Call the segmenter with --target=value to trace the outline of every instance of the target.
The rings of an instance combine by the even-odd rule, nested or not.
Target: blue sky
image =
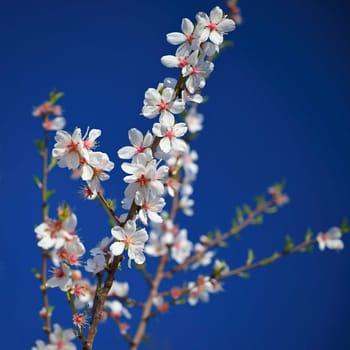
[[[240,266],[245,260],[247,250],[253,247],[256,257],[264,257],[283,247],[285,234],[290,234],[296,241],[302,240],[308,226],[316,233],[338,224],[349,213],[349,84],[350,80],[348,19],[349,5],[342,1],[306,0],[264,1],[240,1],[245,23],[229,36],[236,43],[216,60],[214,71],[204,91],[210,100],[199,108],[205,116],[205,129],[194,145],[199,154],[200,173],[195,189],[195,218],[180,218],[194,240],[201,234],[218,227],[225,229],[229,227],[235,206],[249,202],[274,182],[286,178],[291,202],[276,215],[267,217],[262,227],[248,229],[222,253],[232,261],[231,266]],[[0,181],[2,192],[0,278],[1,284],[3,348],[30,349],[36,339],[43,338],[38,311],[42,306],[38,286],[31,273],[31,268],[40,264],[40,252],[36,245],[33,227],[40,222],[40,198],[31,177],[40,172],[40,163],[31,140],[41,137],[40,124],[31,116],[32,108],[46,99],[53,86],[66,93],[61,103],[65,111],[68,131],[76,126],[101,128],[100,150],[108,153],[116,165],[107,189],[109,195],[121,200],[124,186],[116,151],[128,143],[127,130],[133,127],[146,131],[152,124],[139,116],[145,90],[158,84],[164,77],[178,74],[161,66],[160,56],[174,53],[174,47],[166,43],[165,34],[179,29],[182,17],[194,18],[197,11],[208,11],[216,5],[226,5],[209,1],[143,2],[118,2],[110,0],[15,1],[1,2],[0,21],[0,87],[2,123]],[[232,279],[225,282],[225,293],[212,296],[209,305],[179,306],[152,322],[146,349],[266,349],[348,349],[350,345],[348,326],[350,322],[349,243],[345,236],[345,250],[339,253],[327,251],[288,257],[273,265],[253,272],[250,279]],[[109,231],[104,213],[96,205],[81,200],[77,193],[79,184],[70,180],[68,171],[57,169],[52,175],[49,186],[58,190],[52,199],[52,210],[66,199],[77,212],[80,232],[88,249]],[[96,340],[96,350],[108,347],[126,348],[112,324],[102,325]],[[69,327],[68,309],[63,294],[52,292],[52,301],[59,306],[54,318],[65,327]],[[138,272],[125,267],[120,274],[120,280],[131,280],[131,292],[147,290]],[[193,274],[183,274],[183,280],[193,280]]]

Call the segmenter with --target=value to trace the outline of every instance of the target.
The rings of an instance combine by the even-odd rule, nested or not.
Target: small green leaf
[[[224,248],[228,247],[228,243],[226,241],[222,241],[219,243],[219,247]]]
[[[47,190],[45,195],[45,199],[47,202],[56,191],[54,190]]]
[[[288,235],[285,236],[285,239],[286,243],[285,241],[284,251],[286,252],[290,251],[294,246],[294,243],[292,238]]]
[[[340,229],[340,230],[342,233],[343,234],[350,232],[350,228],[348,224],[348,220],[345,216],[342,221],[342,223]]]
[[[252,212],[252,210],[249,205],[245,204],[243,206],[243,210],[246,215],[249,216]]]
[[[255,200],[257,207],[261,207],[265,205],[266,201],[265,197],[266,196],[263,195],[255,197]]]
[[[107,199],[106,198],[106,202],[109,208],[114,211],[115,210],[117,206],[116,204],[116,200],[111,198]]]
[[[51,157],[51,159],[50,163],[48,167],[49,172],[50,171],[55,167],[57,163],[57,159],[53,157]]]
[[[42,184],[40,180],[37,176],[33,175],[32,178],[33,176],[33,180],[39,189],[42,189]]]
[[[265,213],[269,214],[273,214],[277,212],[278,210],[278,208],[274,206],[274,207],[267,208],[265,211]]]
[[[263,214],[259,215],[253,220],[253,224],[258,225],[262,224],[263,222],[263,215],[261,215]]]
[[[314,247],[313,245],[309,245],[305,247],[301,250],[301,252],[305,252],[312,253],[314,248]]]
[[[238,276],[244,278],[250,278],[250,274],[245,272],[241,272]]]
[[[279,256],[279,255],[276,251],[271,257],[264,259],[261,263],[262,266],[266,266],[273,263]]]
[[[306,233],[305,236],[305,241],[310,241],[311,237],[312,239],[313,234],[312,230],[309,228],[308,228]]]
[[[64,93],[62,92],[56,92],[56,91],[54,88],[50,93],[49,98],[50,96],[50,102],[53,104],[55,104],[58,100],[64,96]]]
[[[41,154],[44,148],[44,141],[40,139],[37,139],[33,141],[36,146],[39,153]]]
[[[236,218],[238,222],[238,223],[242,223],[244,219],[244,215],[243,211],[240,207],[236,207]]]
[[[255,257],[254,258],[254,253],[252,249],[250,249],[249,248],[248,253],[246,264],[249,265],[251,265]]]

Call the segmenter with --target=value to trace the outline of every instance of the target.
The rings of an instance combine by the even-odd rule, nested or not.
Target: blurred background
[[[315,233],[340,224],[343,217],[350,215],[348,200],[350,192],[349,176],[350,94],[348,2],[317,0],[240,0],[244,23],[227,38],[234,41],[234,47],[224,51],[215,62],[216,67],[204,91],[210,99],[198,109],[205,117],[205,128],[193,145],[199,154],[200,173],[195,186],[195,216],[190,218],[179,215],[180,224],[188,228],[191,239],[195,242],[200,235],[216,228],[229,229],[236,205],[250,202],[273,183],[286,177],[291,202],[277,214],[266,217],[263,225],[247,229],[222,252],[232,268],[245,263],[248,248],[253,248],[258,259],[283,248],[285,234],[300,242],[309,226]],[[2,196],[0,228],[1,349],[31,349],[36,339],[45,339],[38,313],[42,305],[38,281],[34,279],[31,269],[40,265],[40,250],[37,246],[33,227],[41,222],[40,194],[32,180],[32,174],[40,175],[40,161],[32,141],[42,136],[41,122],[31,116],[33,108],[44,101],[53,87],[66,93],[61,102],[67,122],[66,129],[71,131],[77,126],[103,129],[99,150],[108,153],[116,165],[105,191],[120,204],[124,188],[117,150],[128,143],[127,132],[132,126],[144,131],[151,128],[152,122],[139,116],[145,90],[155,86],[167,76],[177,76],[179,72],[162,67],[160,57],[176,50],[164,40],[166,33],[179,30],[182,17],[193,19],[198,10],[209,12],[216,4],[225,9],[225,2],[179,0],[138,2],[104,0],[6,1],[0,1],[0,98],[1,102],[0,185]],[[350,298],[350,240],[345,236],[345,248],[342,252],[326,251],[293,255],[265,268],[253,271],[249,279],[233,278],[225,281],[223,293],[212,295],[208,304],[178,306],[151,322],[145,349],[271,349],[350,349]],[[110,232],[105,213],[94,203],[82,200],[78,193],[81,183],[71,180],[67,169],[54,169],[48,185],[58,191],[51,199],[51,215],[55,216],[55,208],[66,199],[78,216],[79,233],[88,249]],[[128,349],[114,324],[110,322],[100,326],[95,348]],[[72,326],[65,296],[57,290],[51,290],[50,300],[56,307],[53,320],[68,328]],[[118,275],[120,281],[130,281],[132,296],[146,296],[147,288],[139,271],[126,267]],[[177,282],[194,280],[194,273],[184,273]]]

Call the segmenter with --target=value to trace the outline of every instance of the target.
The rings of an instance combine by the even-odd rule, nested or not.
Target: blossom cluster
[[[172,302],[176,303],[183,295],[190,306],[196,305],[198,301],[207,302],[210,295],[223,290],[220,279],[231,272],[226,262],[217,259],[213,262],[216,252],[209,236],[201,236],[200,242],[195,243],[190,240],[188,230],[174,222],[178,211],[189,217],[194,214],[193,184],[198,174],[198,153],[191,148],[191,141],[203,129],[203,115],[196,110],[204,100],[202,93],[207,79],[214,69],[213,57],[219,52],[225,35],[235,28],[235,22],[223,14],[222,8],[214,7],[208,16],[204,11],[197,14],[195,24],[187,18],[182,19],[181,31],[167,34],[167,42],[178,46],[174,55],[161,56],[161,63],[168,68],[177,68],[181,71],[178,79],[167,77],[154,88],[149,88],[145,91],[141,116],[155,121],[149,131],[144,132],[132,127],[127,134],[130,144],[120,148],[117,153],[122,162],[121,168],[126,174],[123,179],[126,184],[121,203],[123,211],[119,217],[104,199],[101,182],[108,180],[115,165],[106,153],[95,151],[102,130],[89,128],[84,135],[79,127],[71,133],[63,130],[65,123],[61,108],[55,105],[55,98],[36,108],[32,115],[42,118],[44,129],[57,131],[52,155],[59,167],[73,170],[73,177],[80,178],[85,182],[83,193],[86,199],[99,199],[115,222],[109,235],[101,240],[90,252],[91,257],[82,264],[81,260],[86,250],[76,232],[77,217],[66,204],[59,207],[57,219],[46,218],[34,230],[38,241],[38,245],[51,260],[54,267],[52,277],[44,281],[42,288],[58,288],[66,294],[73,310],[73,323],[80,331],[87,323],[88,311],[95,307],[94,302],[99,299],[103,273],[109,271],[115,259],[127,251],[129,269],[133,262],[138,265],[144,264],[147,257],[164,257],[173,264],[170,274],[177,268],[195,270],[201,267],[212,267],[211,273],[198,275],[196,281],[186,282],[180,287],[174,287],[165,297],[151,293],[152,302],[159,312],[165,312]],[[103,321],[110,317],[115,321],[123,335],[127,335],[129,323],[119,321],[122,317],[129,320],[132,316],[127,306],[137,304],[129,296],[129,283],[113,281],[105,300],[99,319]],[[71,341],[75,336],[71,329],[64,330],[56,323],[53,332],[49,334],[49,345],[37,340],[35,350],[76,350],[75,345]],[[343,249],[341,229],[335,227],[324,233],[319,233],[315,239],[322,251],[326,248],[339,250]],[[287,203],[290,199],[283,192],[283,186],[273,186],[268,189],[273,210]],[[98,277],[101,284],[94,285],[89,279],[84,277],[80,269],[82,265],[88,273]],[[44,309],[40,312],[43,318],[48,317],[50,310]],[[216,246],[222,243],[219,233]],[[247,215],[251,215],[251,210],[246,208]],[[170,196],[172,205],[167,205]],[[242,214],[237,222],[242,221]],[[51,114],[55,119],[49,120]]]

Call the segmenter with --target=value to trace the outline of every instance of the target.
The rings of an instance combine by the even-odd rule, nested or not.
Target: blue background
[[[219,57],[204,92],[210,100],[199,108],[205,115],[205,129],[194,145],[200,156],[200,174],[195,188],[196,216],[192,218],[179,217],[193,239],[213,228],[228,229],[236,205],[248,202],[274,182],[286,176],[291,202],[276,215],[267,217],[263,226],[248,229],[223,252],[235,267],[245,262],[247,249],[253,247],[256,257],[264,257],[283,247],[285,233],[301,241],[308,226],[317,232],[339,224],[344,215],[349,215],[349,84],[350,80],[348,6],[345,1],[301,0],[253,0],[240,2],[245,23],[228,37],[236,43]],[[40,196],[31,179],[32,174],[40,175],[40,162],[31,141],[42,136],[39,121],[31,117],[32,108],[46,99],[53,86],[66,93],[62,101],[69,131],[76,126],[101,128],[100,150],[108,153],[116,165],[107,187],[108,194],[121,201],[124,185],[116,150],[128,143],[127,130],[133,126],[143,130],[151,128],[151,122],[139,116],[144,92],[149,87],[154,87],[166,76],[177,76],[178,72],[161,67],[160,56],[174,52],[174,47],[165,42],[165,33],[179,30],[182,17],[193,18],[198,10],[208,11],[215,5],[225,6],[224,2],[178,0],[174,1],[120,2],[110,0],[2,1],[0,15],[0,97],[1,101],[0,180],[2,199],[0,227],[2,251],[0,257],[1,305],[1,348],[6,349],[30,349],[36,339],[44,339],[38,312],[41,307],[41,298],[30,268],[40,265],[40,252],[35,243],[34,225],[41,223]],[[225,292],[211,297],[209,305],[174,307],[170,312],[151,322],[147,349],[304,349],[350,349],[350,289],[349,274],[350,264],[349,241],[345,236],[345,250],[339,253],[329,251],[293,256],[265,268],[254,271],[250,279],[233,279],[225,281]],[[49,181],[49,187],[56,189],[51,211],[65,199],[77,211],[80,232],[89,250],[100,238],[110,234],[104,213],[95,204],[81,200],[77,193],[80,184],[70,180],[67,170],[56,169]],[[96,341],[96,349],[126,347],[112,323],[101,325]],[[131,295],[145,295],[147,291],[139,272],[125,266],[119,280],[131,280]],[[50,299],[61,311],[55,312],[53,319],[70,328],[67,305],[62,294],[52,290]],[[183,280],[194,280],[194,274],[186,273]]]

